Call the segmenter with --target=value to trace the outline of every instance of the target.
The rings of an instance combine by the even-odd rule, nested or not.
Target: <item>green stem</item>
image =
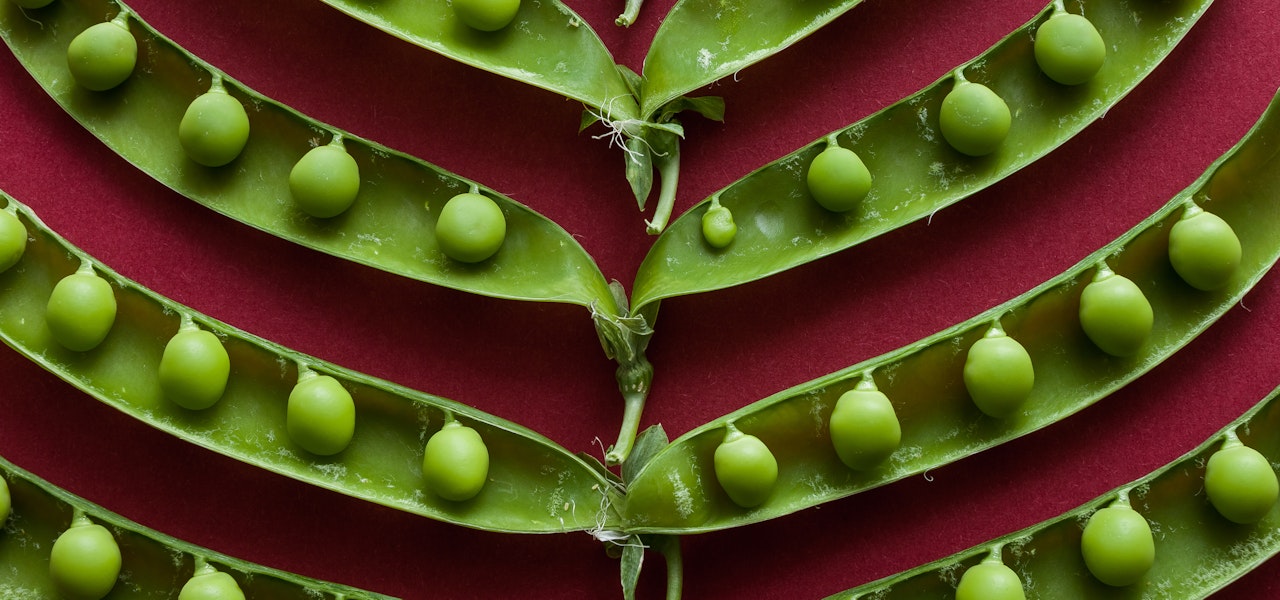
[[[661,232],[667,224],[673,211],[679,177],[680,159],[678,142],[672,144],[672,149],[661,155],[655,155],[655,160],[661,181],[659,195],[653,219],[647,222],[649,234],[655,235]]]
[[[634,444],[653,374],[653,367],[641,353],[632,361],[620,364],[617,370],[617,378],[624,402],[624,414],[617,441],[606,454],[605,463],[610,466],[622,464],[627,458]]]
[[[635,22],[644,0],[626,0],[623,13],[615,19],[616,26],[628,27]]]
[[[676,536],[663,536],[663,541],[659,549],[665,558],[667,570],[667,586],[666,596],[667,600],[680,600],[682,594],[683,570],[680,537]]]

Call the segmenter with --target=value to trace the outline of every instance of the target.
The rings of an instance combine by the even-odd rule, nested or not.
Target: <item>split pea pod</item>
[[[638,309],[661,299],[725,288],[750,282],[828,256],[930,215],[992,184],[1050,152],[1097,119],[1149,74],[1198,20],[1211,2],[1204,0],[1175,3],[1131,3],[1118,0],[1087,0],[1053,4],[994,46],[917,93],[756,170],[711,196],[732,213],[739,229],[732,247],[723,251],[705,243],[699,221],[712,204],[710,198],[688,209],[657,239],[637,273],[632,292],[632,306]],[[1098,28],[1108,50],[1105,62],[1093,78],[1079,85],[1064,85],[1049,78],[1036,63],[1033,41],[1039,28],[1061,10],[1083,15]],[[1012,123],[995,149],[973,157],[949,145],[940,128],[939,113],[952,90],[982,91],[976,85],[989,91],[972,95],[1005,102]],[[805,180],[810,164],[831,145],[854,151],[871,175],[871,187],[857,204],[844,211],[831,211],[816,202]],[[980,140],[969,152],[988,151],[989,140]]]
[[[1204,598],[1226,586],[1280,552],[1280,516],[1274,492],[1268,494],[1249,522],[1235,523],[1216,508],[1205,488],[1211,488],[1208,465],[1219,459],[1225,449],[1240,448],[1258,457],[1260,468],[1232,483],[1248,496],[1257,488],[1275,487],[1276,475],[1272,464],[1280,459],[1280,388],[1192,451],[1145,476],[1082,505],[1059,516],[945,558],[835,595],[829,599],[952,598],[955,574],[974,567],[991,549],[1001,549],[1002,563],[1019,577],[1029,597],[1052,598],[1136,597],[1157,591],[1160,598]],[[1098,525],[1099,515],[1144,524],[1159,533],[1152,539],[1141,527],[1109,540],[1090,540],[1086,531]],[[1086,552],[1095,553],[1105,549],[1111,552],[1111,569],[1131,569],[1137,574],[1131,581],[1114,580],[1109,585],[1090,569]],[[1146,543],[1153,543],[1154,553],[1148,556]],[[1095,548],[1124,541],[1112,548]],[[1131,535],[1141,542],[1122,539]]]
[[[27,242],[20,259],[0,276],[0,337],[16,351],[99,400],[151,426],[224,455],[305,482],[412,513],[473,528],[507,532],[545,533],[594,529],[601,520],[612,521],[613,489],[602,468],[578,457],[535,432],[472,407],[359,374],[266,341],[166,299],[102,266],[46,227],[28,208],[2,195],[7,201],[5,213],[20,220]],[[68,275],[90,271],[110,288],[119,312],[102,342],[89,350],[73,350],[58,342],[46,324],[47,301],[57,282]],[[461,451],[485,455],[486,462],[454,463],[424,474],[424,456],[430,439],[450,423],[472,431]],[[432,477],[469,481],[465,497],[434,486]],[[172,347],[180,348],[175,362]]]
[[[1276,98],[1247,135],[1186,189],[1129,231],[1067,270],[1022,295],[913,344],[770,396],[690,431],[656,453],[628,483],[626,523],[630,530],[653,533],[691,533],[726,528],[770,519],[935,468],[1051,424],[1094,403],[1150,369],[1182,347],[1237,303],[1280,257],[1280,240],[1273,233],[1280,224],[1280,98]],[[1113,356],[1086,335],[1081,320],[1081,298],[1086,288],[1104,271],[1133,282],[1154,313],[1154,325],[1133,355]],[[1168,257],[1172,225],[1202,209],[1228,222],[1242,249],[1242,261],[1226,286],[1206,293],[1177,274]],[[878,389],[892,404],[901,434],[884,436],[898,447],[876,465],[846,465],[837,449],[830,420],[841,395]],[[713,458],[729,424],[759,439],[777,460],[777,473],[771,496],[753,508],[737,505],[715,482]],[[1013,402],[998,388],[999,409],[988,412],[967,380],[966,365],[978,343],[993,336],[1015,340],[1030,359],[1034,375],[1028,392],[1018,384]],[[1007,366],[1019,372],[1026,366],[1019,350]]]
[[[6,598],[100,597],[104,587],[113,599],[175,598],[186,587],[220,591],[223,595],[194,597],[231,599],[244,598],[314,599],[323,597],[355,599],[386,599],[391,597],[336,584],[324,582],[246,562],[185,542],[135,523],[59,488],[0,457],[0,487],[5,487],[13,503],[7,521],[0,521],[0,556],[4,556],[4,569],[0,569],[0,587]],[[54,541],[69,535],[82,538],[76,547]],[[103,554],[110,564],[103,568]]]

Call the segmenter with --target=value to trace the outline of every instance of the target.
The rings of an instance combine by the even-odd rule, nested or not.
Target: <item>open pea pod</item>
[[[118,154],[168,187],[220,213],[277,236],[343,258],[430,283],[493,297],[593,305],[606,314],[618,313],[607,282],[589,255],[566,230],[525,206],[435,166],[316,121],[244,87],[155,31],[124,5],[112,0],[60,0],[40,9],[24,10],[12,3],[0,4],[0,34],[27,70],[67,112]],[[247,109],[249,139],[233,162],[217,168],[203,165],[188,157],[179,138],[179,125],[192,101],[217,85]],[[290,175],[296,163],[314,147],[331,143],[336,137],[359,168],[359,194],[346,212],[327,218],[312,217],[291,200]],[[478,191],[498,205],[507,224],[502,249],[483,262],[469,263],[446,257],[434,229],[448,199],[468,191]],[[106,91],[85,90],[68,72],[68,45],[81,31],[112,18],[125,24],[137,43],[137,65],[124,83]]]
[[[193,589],[212,590],[227,594],[219,597],[232,598],[236,588],[247,598],[312,599],[318,598],[387,599],[392,597],[332,583],[324,582],[254,564],[205,549],[142,526],[55,486],[0,458],[0,487],[6,487],[4,507],[9,519],[0,511],[0,564],[6,565],[0,572],[0,588],[7,598],[59,598],[59,589],[50,574],[51,550],[56,540],[74,524],[102,526],[114,540],[120,556],[119,574],[109,598],[175,598],[182,587],[195,578]]]
[[[927,216],[994,183],[1051,151],[1100,117],[1158,65],[1210,5],[1208,0],[1169,3],[1086,0],[1069,3],[1068,12],[1085,15],[1105,40],[1106,56],[1100,70],[1085,83],[1070,86],[1057,83],[1042,72],[1033,53],[1033,37],[1060,7],[1052,5],[979,56],[919,92],[747,175],[685,212],[657,239],[638,271],[632,291],[632,304],[636,309],[665,298],[719,289],[750,282],[840,251]],[[944,99],[962,79],[986,86],[1007,104],[1012,120],[1006,137],[991,153],[973,157],[950,146],[940,130],[939,113]],[[838,213],[816,203],[806,181],[809,166],[829,142],[858,153],[871,177],[871,187],[861,202]],[[717,205],[729,210],[737,225],[736,235],[724,249],[709,243],[703,232],[703,216]]]
[[[628,531],[646,533],[696,533],[767,520],[923,472],[1050,425],[1086,407],[1150,369],[1190,341],[1241,299],[1279,258],[1280,254],[1280,98],[1277,98],[1243,140],[1216,161],[1204,175],[1137,226],[1066,271],[1022,295],[913,344],[770,396],[686,433],[655,454],[627,484],[625,523]],[[834,417],[847,394],[865,401],[865,394],[883,394],[879,403]],[[1189,242],[1181,222],[1208,224],[1212,243]],[[1213,268],[1185,266],[1188,247],[1196,257],[1214,256]],[[731,444],[740,461],[721,467],[719,453]]]
[[[100,265],[49,229],[27,208],[9,197],[1,229],[6,258],[19,235],[28,238],[17,262],[0,275],[0,337],[11,347],[93,397],[149,425],[219,453],[324,488],[438,520],[493,531],[537,533],[593,529],[610,512],[613,492],[603,471],[533,431],[471,407],[347,370],[266,341],[172,302]],[[430,440],[446,429],[456,438],[467,430],[460,445],[467,453],[430,456]],[[56,292],[72,274],[82,283],[77,294]],[[202,334],[213,343],[177,342],[179,334]],[[222,376],[205,357],[223,355]],[[87,279],[106,291],[96,298],[83,282]],[[89,330],[97,327],[98,337],[83,344]],[[172,357],[169,346],[189,346]],[[456,472],[449,463],[473,465]]]
[[[1036,598],[1138,598],[1157,590],[1162,598],[1206,598],[1280,552],[1280,510],[1275,509],[1274,495],[1267,499],[1268,478],[1274,490],[1275,476],[1272,465],[1280,460],[1280,388],[1194,450],[1143,477],[1054,518],[931,563],[830,596],[830,600],[865,598],[886,599],[956,598],[957,577],[974,578],[972,586],[987,576],[969,569],[983,563],[1006,566]],[[1136,581],[1120,586],[1105,584],[1096,577],[1083,557],[1083,532],[1090,517],[1118,500],[1138,513],[1160,535],[1154,541],[1154,560]],[[1206,479],[1208,462],[1218,451],[1230,448],[1238,455],[1243,447],[1258,453],[1249,458],[1231,457],[1236,474],[1248,474],[1250,478],[1231,482],[1234,489],[1217,490]],[[1249,505],[1255,511],[1249,520],[1227,517],[1216,506]]]

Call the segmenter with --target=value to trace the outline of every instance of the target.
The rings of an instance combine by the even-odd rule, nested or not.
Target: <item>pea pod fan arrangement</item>
[[[525,3],[511,29],[483,35],[457,27],[435,48],[410,27],[452,14],[410,13],[401,3],[284,5],[277,10],[323,26],[308,35],[359,34],[352,42],[383,53],[392,71],[412,65],[481,85],[470,97],[496,105],[491,89],[538,114],[570,115],[583,104],[589,128],[557,138],[552,118],[528,129],[544,146],[519,169],[494,142],[510,125],[444,119],[437,131],[485,131],[496,161],[450,154],[458,140],[406,141],[299,89],[358,100],[334,85],[298,88],[238,75],[247,63],[185,37],[165,38],[173,23],[153,7],[59,0],[44,8],[3,7],[3,35],[23,67],[9,66],[21,109],[44,115],[24,131],[56,126],[87,150],[85,157],[52,165],[65,186],[100,172],[138,191],[107,201],[144,239],[155,222],[181,247],[219,239],[248,241],[184,268],[150,270],[103,244],[73,246],[98,208],[49,212],[48,188],[6,178],[7,213],[27,242],[2,276],[0,333],[18,352],[101,401],[113,431],[151,425],[149,439],[177,456],[228,457],[344,494],[321,502],[358,516],[352,525],[334,523],[369,556],[341,570],[246,556],[252,560],[410,597],[429,595],[425,570],[361,580],[371,563],[399,563],[428,550],[386,554],[424,532],[430,548],[461,544],[458,566],[500,546],[525,557],[525,570],[556,564],[587,597],[615,594],[620,556],[624,596],[660,594],[661,566],[641,568],[646,547],[666,557],[668,596],[705,597],[724,582],[716,546],[836,517],[815,531],[892,532],[899,510],[870,521],[861,508],[912,505],[895,499],[947,489],[949,473],[970,477],[1015,454],[1047,458],[1052,445],[1124,413],[1143,390],[1186,387],[1205,337],[1237,335],[1277,254],[1273,107],[1247,132],[1266,104],[1253,84],[1214,145],[1167,164],[1164,190],[1090,183],[1078,174],[1117,172],[1085,147],[1130,147],[1159,121],[1140,117],[1184,76],[1204,76],[1178,40],[1216,22],[1208,3],[1152,4],[1140,15],[1109,1],[1041,5],[987,32],[987,40],[934,60],[924,74],[765,145],[771,152],[711,156],[741,128],[774,131],[750,92],[754,76],[801,85],[774,104],[815,92],[801,61],[849,30],[903,11],[836,3],[819,18],[752,24],[766,50],[723,46],[721,69],[681,82],[660,75],[694,73],[669,61],[714,39],[705,3],[677,1],[664,18],[650,5],[629,30],[590,31],[596,8],[579,15],[555,2]],[[635,116],[655,138],[616,138],[629,162],[638,150],[676,160],[685,177],[668,226],[655,238],[628,226],[611,198],[640,190],[615,176],[616,157],[590,138]],[[615,82],[589,67],[545,72],[575,85],[622,84],[637,114],[612,113],[591,94],[500,67],[506,39],[570,49],[544,27],[591,41]],[[1087,15],[1106,41],[1104,67],[1081,83],[1056,83],[1032,55],[1042,27],[1068,13]],[[818,597],[954,551],[1058,513],[1163,464],[1165,457],[1084,493],[1033,520],[991,523],[989,536],[918,541],[929,553],[831,576],[807,588]],[[126,31],[138,43],[137,66],[115,82],[69,72],[67,43],[95,23]],[[1009,110],[1011,125],[989,149],[975,150],[947,130],[947,96],[961,90],[984,90]],[[247,142],[228,157],[210,158],[189,134],[197,97],[243,108]],[[812,171],[835,149],[857,156],[872,184],[851,206],[830,205]],[[303,196],[322,198],[342,185],[306,186],[304,168],[314,154],[320,171],[358,168],[359,191],[351,205],[322,215]],[[445,223],[460,211],[488,209],[504,227],[494,251],[451,240]],[[184,341],[226,358],[213,393],[202,395],[169,350]],[[54,289],[82,284],[105,291],[113,307],[100,340]],[[1028,229],[1045,232],[1046,259],[978,259],[988,237],[1024,235]],[[1225,270],[1194,262],[1205,251],[1179,233],[1199,225],[1239,242],[1238,266]],[[183,286],[215,274],[200,286],[255,298],[264,282],[279,280],[281,304],[252,301],[230,312],[216,294],[192,296]],[[607,50],[647,29],[656,31],[643,70],[617,69]],[[1179,454],[1243,411],[1259,392],[1214,404],[1200,434],[1170,445]],[[585,210],[544,199],[584,169],[598,192]],[[721,116],[700,88],[722,78],[726,123],[672,121],[679,107]],[[901,305],[906,286],[950,281],[958,301]],[[209,518],[229,492],[215,491],[168,510]],[[1120,291],[1147,326],[1115,321],[1103,288]],[[1088,233],[1065,251],[1036,215]],[[836,557],[864,544],[819,536],[813,542]],[[162,528],[189,539],[204,529],[187,515]],[[567,150],[593,158],[541,173]],[[526,188],[511,173],[535,172],[551,188]],[[250,469],[269,491],[297,485]],[[1245,377],[1271,388],[1275,371],[1261,366]],[[317,417],[318,396],[351,408]],[[789,559],[757,571],[785,574],[804,567]],[[1107,190],[1108,203],[1070,197],[1093,188]],[[657,140],[676,129],[688,135],[680,149]],[[962,509],[945,532],[982,519]],[[245,470],[232,466],[217,488],[237,485]],[[368,353],[353,348],[372,333],[383,342]],[[509,532],[590,533],[564,536],[507,536]],[[1002,246],[1040,249],[1035,236]],[[1223,584],[1258,561],[1216,575]],[[805,119],[803,101],[779,113]],[[609,282],[608,272],[633,277],[631,286]],[[623,414],[617,443],[603,436]],[[406,84],[408,93],[451,80]],[[151,476],[152,493],[174,493]]]

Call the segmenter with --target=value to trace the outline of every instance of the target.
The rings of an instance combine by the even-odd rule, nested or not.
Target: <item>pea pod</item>
[[[657,452],[629,482],[625,522],[629,530],[650,533],[695,533],[758,522],[849,495],[951,462],[1056,422],[1108,395],[1178,350],[1238,302],[1280,257],[1280,240],[1273,233],[1280,224],[1280,98],[1276,98],[1250,132],[1191,185],[1135,227],[1064,272],[1020,296],[918,342],[770,396],[688,432]],[[1127,277],[1137,284],[1154,309],[1156,327],[1134,356],[1114,357],[1094,345],[1081,327],[1079,312],[1081,293],[1094,273],[1104,268]],[[1198,290],[1180,278],[1168,262],[1169,230],[1193,202],[1225,220],[1237,234],[1245,257],[1227,286],[1211,293]],[[846,466],[832,446],[828,424],[838,398],[868,378],[892,403],[901,429],[899,448],[872,470],[855,470]],[[973,401],[963,379],[968,352],[995,325],[1024,348],[1034,367],[1034,383],[1029,394],[1003,417],[986,416]],[[714,484],[713,456],[727,422],[758,437],[778,459],[777,485],[768,500],[748,511],[736,506]]]
[[[830,596],[834,599],[874,598],[879,599],[949,597],[955,585],[951,573],[977,563],[991,547],[1003,547],[1007,564],[1039,598],[1136,597],[1136,593],[1158,591],[1161,598],[1205,598],[1280,552],[1280,510],[1275,509],[1274,497],[1258,519],[1246,525],[1237,524],[1217,512],[1205,492],[1206,465],[1224,444],[1242,444],[1273,462],[1280,460],[1280,388],[1198,447],[1149,474],[1059,516],[926,565]],[[1107,510],[1118,500],[1129,502],[1130,508],[1159,532],[1155,540],[1154,562],[1136,582],[1122,591],[1093,577],[1081,555],[1082,538],[1088,518]]]
[[[356,599],[385,599],[391,597],[332,583],[324,582],[254,564],[209,550],[144,527],[63,490],[0,457],[0,485],[11,495],[13,511],[0,534],[0,555],[5,557],[5,568],[0,571],[0,587],[9,598],[58,598],[50,572],[51,552],[55,541],[77,521],[83,525],[82,529],[119,547],[119,579],[107,578],[112,599],[175,598],[182,587],[193,580],[198,585],[218,584],[223,590],[230,584],[244,593],[238,597],[294,599],[329,597]],[[89,573],[80,572],[69,576],[83,578]]]
[[[601,470],[533,431],[459,403],[405,388],[335,366],[256,337],[174,303],[96,263],[44,225],[28,208],[9,197],[6,211],[19,218],[29,239],[20,261],[0,276],[0,337],[14,349],[95,398],[158,429],[220,453],[305,482],[434,519],[485,530],[536,533],[595,529],[599,519],[611,520],[612,486]],[[120,310],[106,339],[88,352],[70,350],[55,341],[45,322],[44,305],[56,281],[89,263],[109,285]],[[421,469],[427,439],[450,419],[474,429],[491,459],[482,491],[464,502],[449,502],[429,492]],[[231,367],[224,383],[219,361],[211,361],[213,388],[226,387],[210,406],[204,399],[193,407],[162,383],[161,368],[169,341],[196,329],[211,332],[225,349]],[[303,414],[295,414],[294,390],[313,401]],[[317,399],[313,383],[326,383]]]
[[[1103,67],[1088,83],[1067,87],[1048,78],[1036,64],[1033,46],[1034,32],[1060,8],[1052,5],[979,56],[924,89],[864,119],[762,167],[712,195],[734,215],[739,228],[731,251],[715,252],[702,242],[699,226],[711,200],[698,203],[676,219],[656,241],[638,271],[632,291],[632,305],[638,309],[661,299],[725,288],[757,280],[840,251],[930,215],[990,185],[1048,153],[1100,117],[1157,66],[1211,4],[1206,0],[1168,4],[1134,4],[1117,0],[1087,0],[1071,3],[1070,11],[1084,14],[1097,27],[1110,50]],[[986,86],[1007,103],[1014,116],[1008,135],[993,154],[970,157],[947,145],[937,124],[944,97],[962,80]],[[836,213],[813,202],[805,182],[807,166],[832,142],[857,152],[872,176],[872,188],[854,209]]]

